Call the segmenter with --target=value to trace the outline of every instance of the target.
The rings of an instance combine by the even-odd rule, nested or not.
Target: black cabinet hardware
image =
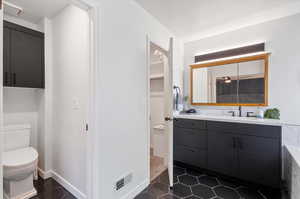
[[[9,83],[8,74],[10,73],[6,72],[3,74],[5,74],[4,81],[4,85],[7,85]]]
[[[236,147],[236,140],[237,140],[234,136],[232,139],[233,145],[234,150]]]
[[[13,73],[13,79],[12,77],[13,81],[13,84],[15,87],[16,83],[16,73]]]

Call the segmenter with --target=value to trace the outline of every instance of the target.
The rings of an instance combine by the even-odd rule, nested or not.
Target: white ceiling
[[[186,39],[195,35],[196,34],[200,35],[205,32],[208,33],[208,30],[213,30],[210,32],[215,32],[218,27],[224,27],[228,23],[227,27],[239,23],[247,23],[246,20],[257,19],[259,14],[259,20],[273,16],[275,14],[270,14],[270,10],[280,13],[288,5],[290,10],[295,8],[294,4],[299,7],[298,12],[300,9],[299,0],[135,0],[144,8],[177,36]]]
[[[12,3],[22,8],[23,8],[23,12],[21,13],[20,18],[33,23],[37,23],[44,17],[50,17],[50,18],[60,11],[62,9],[69,4],[70,0],[3,0],[10,3]],[[9,12],[9,10],[4,7],[4,11],[6,14],[12,15],[12,13],[8,13],[6,13],[6,9]]]

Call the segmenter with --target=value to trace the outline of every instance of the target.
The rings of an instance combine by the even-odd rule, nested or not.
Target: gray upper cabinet
[[[4,24],[4,86],[14,87],[37,88],[44,88],[44,34],[40,32],[36,31],[5,21]]]

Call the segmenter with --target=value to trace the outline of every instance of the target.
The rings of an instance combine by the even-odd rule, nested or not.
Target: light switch
[[[77,110],[80,109],[80,104],[78,98],[73,98],[72,101],[72,108],[73,110]]]

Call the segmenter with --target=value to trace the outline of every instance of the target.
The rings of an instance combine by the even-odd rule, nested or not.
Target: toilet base
[[[7,194],[4,193],[4,199],[29,199],[37,195],[37,192],[34,188],[33,190],[29,192],[15,197],[11,198],[8,197]]]
[[[19,181],[12,181],[4,180],[4,199],[28,199],[38,194],[37,193],[37,192],[33,185],[33,174],[31,174],[31,175],[24,179]]]

